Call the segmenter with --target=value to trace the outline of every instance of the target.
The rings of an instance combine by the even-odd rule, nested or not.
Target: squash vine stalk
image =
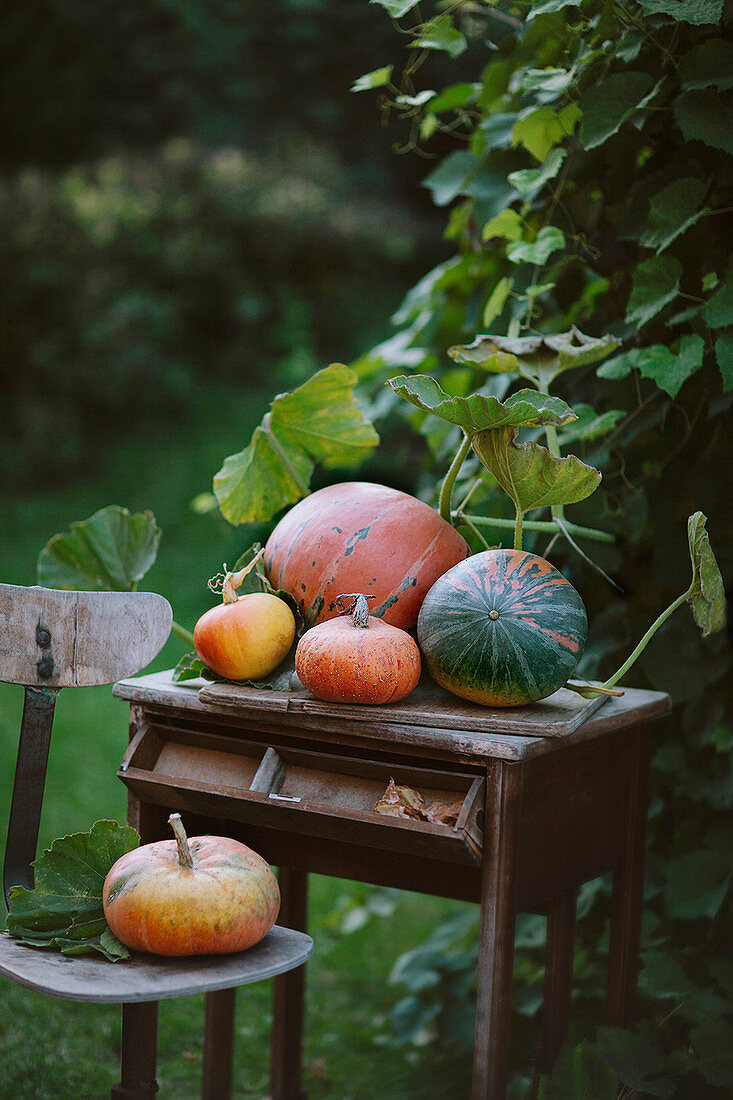
[[[439,498],[439,511],[441,518],[451,523],[451,503],[452,491],[459,472],[471,448],[471,440],[467,433],[463,432],[463,436],[461,444],[453,459],[442,483]]]

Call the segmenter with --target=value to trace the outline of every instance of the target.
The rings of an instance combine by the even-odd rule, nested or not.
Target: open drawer
[[[174,809],[380,849],[476,865],[481,857],[485,783],[482,777],[468,771],[448,771],[341,756],[270,743],[228,738],[195,729],[182,729],[151,721],[136,731],[117,775],[141,800]],[[375,809],[391,781],[420,793],[428,814],[438,821],[384,815]]]

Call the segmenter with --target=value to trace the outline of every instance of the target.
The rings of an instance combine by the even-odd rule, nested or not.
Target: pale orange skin
[[[240,597],[236,602],[228,604],[222,603],[204,613],[194,627],[194,647],[201,660],[212,670],[225,678],[235,680],[258,680],[270,674],[287,655],[295,637],[295,621],[291,609],[284,601],[269,593],[252,593]]]
[[[366,627],[355,626],[350,615],[318,624],[303,634],[296,649],[295,666],[300,681],[312,694],[325,701],[376,705],[399,701],[404,698],[416,687],[420,677],[421,661],[419,649],[412,637],[404,631],[379,619],[369,618]]]
[[[103,906],[107,922],[118,939],[132,950],[167,956],[184,956],[238,952],[256,944],[267,934],[275,921],[280,907],[280,895],[277,881],[267,861],[243,844],[230,838],[202,835],[188,840],[194,865],[191,869],[180,866],[176,840],[168,840],[144,845],[121,856],[108,873],[103,887]]]

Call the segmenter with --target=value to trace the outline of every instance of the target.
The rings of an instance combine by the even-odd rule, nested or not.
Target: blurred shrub
[[[334,158],[311,147],[273,158],[229,148],[203,152],[188,140],[176,139],[152,157],[110,157],[92,166],[70,168],[57,175],[29,169],[0,184],[0,267],[4,291],[0,305],[0,381],[5,398],[5,444],[0,462],[18,487],[63,476],[85,459],[102,435],[194,411],[200,387],[213,378],[244,388],[266,378],[269,389],[288,388],[331,360],[349,360],[377,336],[388,314],[427,256],[420,224],[393,205],[353,193]]]
[[[394,137],[376,127],[369,97],[348,95],[352,82],[385,55],[397,64],[404,49],[375,5],[324,0],[274,0],[260,5],[231,0],[131,0],[123,6],[113,0],[40,0],[3,5],[3,33],[0,37],[0,163],[6,170],[25,164],[64,166],[121,149],[149,150],[182,133],[209,145],[238,144],[261,147],[295,135],[337,146],[346,164],[357,165],[384,188],[420,178],[422,166],[410,157],[395,162],[390,147]]]

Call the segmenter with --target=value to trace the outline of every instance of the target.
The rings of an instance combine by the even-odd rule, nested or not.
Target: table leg
[[[278,976],[273,979],[273,1019],[271,1053],[271,1085],[270,1100],[307,1100],[301,1084],[302,1068],[302,1046],[304,1023],[305,964]],[[282,926],[305,932],[307,928],[307,872],[281,867],[278,875],[282,899],[278,922]]]
[[[472,1100],[504,1100],[507,1084],[516,903],[516,858],[522,775],[521,765],[492,762],[487,775],[486,818],[482,867],[481,906],[477,979],[476,1016]]]
[[[572,891],[552,900],[547,909],[547,928],[544,997],[542,1016],[539,1068],[541,1073],[549,1073],[560,1050],[568,1035],[571,1011],[575,929],[576,925],[577,891]]]
[[[205,1014],[201,1098],[205,1100],[229,1100],[231,1095],[234,1022],[236,999],[236,987],[207,993],[205,997]]]
[[[122,1004],[122,1029],[120,1083],[111,1089],[111,1100],[148,1100],[158,1092],[158,1085],[156,1079],[158,1002],[134,1002]]]
[[[630,761],[628,809],[626,823],[625,849],[621,866],[614,871],[613,880],[606,1013],[607,1022],[612,1026],[629,1027],[633,1021],[636,986],[640,962],[641,920],[649,770],[649,734],[647,728],[635,732]]]

